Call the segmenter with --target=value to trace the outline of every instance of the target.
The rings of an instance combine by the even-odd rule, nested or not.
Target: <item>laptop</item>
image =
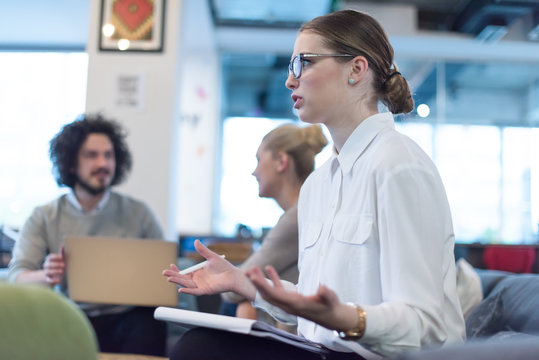
[[[163,269],[168,269],[170,264],[176,264],[178,254],[177,243],[162,240],[83,236],[67,236],[65,246],[66,272],[69,295],[72,300],[81,302],[145,306],[167,306],[176,307],[178,303],[177,285],[168,282],[162,274]]]

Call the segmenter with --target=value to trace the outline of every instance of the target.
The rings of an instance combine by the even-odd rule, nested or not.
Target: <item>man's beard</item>
[[[111,185],[104,185],[97,187],[95,187],[81,179],[77,175],[76,183],[80,185],[83,189],[92,195],[95,196],[103,194],[110,186]]]

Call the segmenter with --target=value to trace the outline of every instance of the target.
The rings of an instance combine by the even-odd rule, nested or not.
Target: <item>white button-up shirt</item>
[[[341,341],[334,332],[305,319],[298,318],[298,332],[309,340],[321,343],[334,350],[347,351],[353,350],[368,358],[374,357],[365,348],[386,356],[428,345],[459,341],[465,338],[465,328],[456,289],[456,274],[453,250],[454,236],[450,211],[443,184],[436,168],[429,157],[410,139],[395,130],[392,114],[382,113],[366,118],[352,133],[340,151],[309,177],[302,188],[298,204],[299,248],[299,271],[298,292],[307,295],[315,293],[320,285],[324,284],[337,293],[341,302],[351,302],[361,305],[366,312],[366,332],[359,342]],[[272,308],[274,317],[290,320]],[[254,305],[261,306],[259,295]]]

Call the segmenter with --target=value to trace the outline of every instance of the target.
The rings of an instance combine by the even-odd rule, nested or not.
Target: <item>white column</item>
[[[176,230],[181,234],[211,234],[213,230],[213,209],[217,208],[214,204],[216,188],[219,184],[220,144],[220,114],[219,110],[220,88],[220,68],[214,28],[207,1],[193,0],[184,0],[183,25],[182,33],[186,35],[183,44],[180,97],[181,119],[179,129],[179,169],[180,175],[178,182]]]
[[[99,32],[101,9],[101,1],[90,1],[89,37],[87,47],[89,58],[86,112],[99,112],[120,122],[128,132],[127,138],[133,157],[133,167],[132,172],[126,182],[118,187],[118,191],[128,194],[147,203],[156,215],[162,225],[167,239],[176,240],[175,221],[176,205],[176,191],[178,180],[178,162],[177,158],[179,111],[179,79],[182,19],[183,0],[172,0],[166,2],[164,34],[164,51],[159,53],[103,52],[98,50]],[[119,81],[127,76],[138,81],[140,93],[135,97],[139,104],[134,107],[120,102]]]

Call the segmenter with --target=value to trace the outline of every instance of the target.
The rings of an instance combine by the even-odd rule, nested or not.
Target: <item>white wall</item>
[[[134,163],[132,172],[126,183],[118,187],[118,191],[129,194],[146,202],[152,209],[163,226],[166,238],[172,240],[176,238],[174,226],[176,207],[176,187],[178,174],[177,157],[179,110],[179,71],[181,63],[181,18],[183,0],[167,1],[165,25],[164,51],[160,53],[98,52],[100,1],[90,1],[89,24],[89,34],[87,49],[89,57],[88,82],[86,108],[87,112],[99,111],[123,124],[128,131],[127,140],[132,152]],[[141,81],[140,107],[133,107],[118,105],[118,79],[122,76],[133,76]]]
[[[208,50],[187,55],[182,72],[181,87],[181,104],[182,114],[179,132],[179,156],[180,176],[178,180],[178,195],[177,199],[178,209],[176,220],[177,231],[182,234],[211,234],[213,218],[212,209],[214,194],[214,183],[219,174],[217,166],[216,152],[220,150],[219,143],[218,89],[216,84],[218,80],[218,59],[215,51]]]

